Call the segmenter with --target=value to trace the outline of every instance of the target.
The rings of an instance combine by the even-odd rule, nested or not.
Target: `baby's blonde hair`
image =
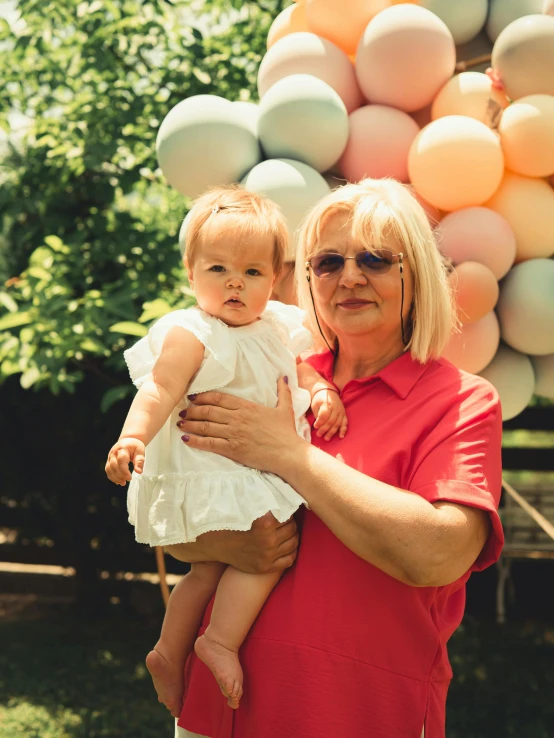
[[[317,252],[332,215],[346,213],[350,215],[350,233],[362,249],[374,250],[390,235],[397,239],[408,262],[413,276],[414,292],[411,314],[411,334],[408,347],[414,359],[423,363],[440,356],[457,324],[456,313],[445,262],[438,249],[427,215],[408,187],[392,179],[368,179],[355,184],[348,184],[334,190],[319,201],[306,217],[298,231],[296,269],[297,293],[300,305],[307,313],[313,334],[318,340],[319,334],[306,275],[306,261]],[[331,345],[336,338],[330,327],[319,317],[321,327]]]
[[[211,219],[220,219],[225,228],[239,238],[243,235],[273,235],[274,243],[273,268],[277,276],[281,271],[287,250],[289,237],[285,220],[278,207],[274,202],[267,198],[246,190],[237,184],[211,188],[195,200],[189,216],[183,258],[189,265],[193,264],[205,224]]]

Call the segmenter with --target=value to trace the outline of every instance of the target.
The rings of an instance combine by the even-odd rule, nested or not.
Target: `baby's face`
[[[199,307],[209,314],[221,320],[230,326],[240,326],[247,325],[257,320],[264,311],[272,291],[275,278],[273,265],[274,241],[272,234],[238,236],[233,228],[221,228],[224,216],[219,218],[217,224],[208,224],[198,245],[193,264],[187,266],[189,281],[195,293]]]

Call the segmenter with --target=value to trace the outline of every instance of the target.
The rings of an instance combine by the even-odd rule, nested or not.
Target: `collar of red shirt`
[[[395,392],[400,399],[405,399],[418,381],[428,368],[430,364],[422,364],[414,360],[408,350],[399,357],[386,366],[375,375],[356,379],[351,381],[361,384],[368,383],[376,379],[381,380]],[[318,369],[328,381],[333,382],[333,374],[334,358],[330,352],[326,352],[320,359]]]

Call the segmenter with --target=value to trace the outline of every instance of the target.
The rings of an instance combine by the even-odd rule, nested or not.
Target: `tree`
[[[24,388],[73,391],[89,372],[101,378],[111,390],[104,400],[105,407],[129,391],[129,383],[121,384],[122,351],[131,336],[144,335],[148,323],[174,307],[190,304],[191,298],[180,263],[176,234],[189,203],[165,185],[155,160],[155,138],[162,118],[178,101],[195,94],[216,94],[232,99],[256,99],[256,73],[271,20],[284,4],[281,0],[235,2],[222,0],[192,4],[183,0],[19,0],[20,20],[11,27],[5,21],[0,37],[4,49],[0,61],[0,123],[9,132],[10,111],[16,110],[30,117],[30,128],[18,143],[11,142],[3,166],[0,208],[2,223],[0,250],[0,278],[5,286],[0,295],[0,380],[17,373]]]
[[[190,203],[166,186],[155,162],[155,137],[166,113],[183,98],[200,93],[218,94],[230,99],[256,99],[256,69],[264,52],[268,25],[281,8],[282,0],[216,0],[192,5],[184,0],[18,0],[19,21],[0,26],[0,124],[10,133],[0,176],[0,376],[3,414],[0,419],[5,463],[0,470],[0,514],[4,524],[19,531],[18,545],[40,545],[39,562],[58,548],[79,573],[87,603],[95,599],[94,581],[100,570],[139,553],[124,518],[124,495],[104,478],[104,458],[121,425],[125,404],[110,405],[133,391],[122,358],[123,349],[164,312],[192,301],[181,264],[176,234]],[[10,128],[11,110],[27,115],[31,123],[25,135],[17,139]]]

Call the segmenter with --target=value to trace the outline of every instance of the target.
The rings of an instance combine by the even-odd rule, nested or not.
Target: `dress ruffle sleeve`
[[[201,368],[189,387],[189,393],[197,393],[223,387],[234,378],[236,363],[236,348],[234,342],[230,339],[228,327],[197,308],[190,308],[171,312],[164,316],[153,325],[145,336],[123,353],[133,383],[138,388],[150,377],[155,364],[161,353],[164,341],[169,331],[177,326],[193,334],[206,348]]]
[[[306,317],[306,312],[293,305],[289,305],[276,301],[269,301],[263,316],[263,317],[271,322],[279,332],[282,340],[295,357],[313,347],[313,337],[310,331],[303,324]]]

